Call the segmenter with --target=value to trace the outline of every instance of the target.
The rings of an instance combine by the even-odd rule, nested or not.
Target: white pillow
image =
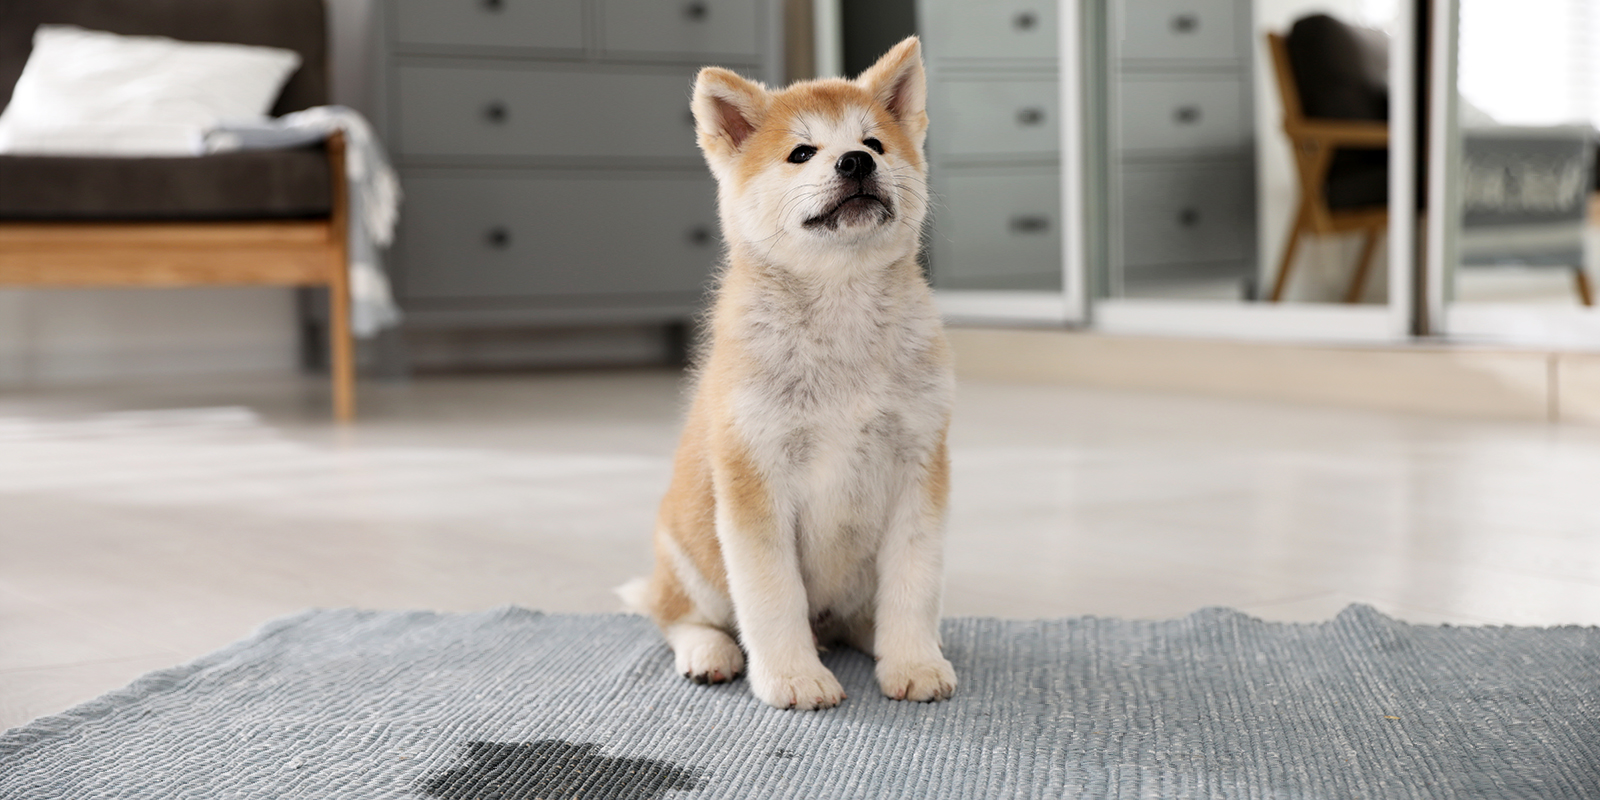
[[[137,154],[143,147],[151,154],[171,154],[176,147],[192,153],[203,131],[221,120],[263,120],[300,61],[299,53],[285,49],[232,44],[183,42],[164,37],[119,35],[64,25],[42,25],[35,32],[33,49],[0,120],[0,152]],[[117,136],[120,125],[139,135]],[[150,136],[151,131],[172,131],[168,138]]]

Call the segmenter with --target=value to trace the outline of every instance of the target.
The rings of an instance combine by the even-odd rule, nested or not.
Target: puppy
[[[926,84],[918,40],[909,37],[854,81],[826,78],[775,91],[720,68],[705,68],[697,77],[692,103],[700,147],[716,179],[727,257],[698,368],[694,397],[654,534],[655,568],[650,577],[621,590],[632,606],[654,618],[674,652],[677,671],[698,683],[720,683],[746,671],[756,697],[778,708],[823,709],[846,698],[839,681],[818,659],[818,645],[841,641],[875,657],[878,686],[890,698],[923,701],[948,699],[956,687],[956,674],[941,652],[942,539],[948,487],[947,434],[954,378],[938,312],[916,257],[928,202],[924,153]]]

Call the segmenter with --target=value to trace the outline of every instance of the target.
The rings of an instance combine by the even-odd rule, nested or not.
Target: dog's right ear
[[[691,105],[696,124],[699,145],[713,165],[736,155],[767,113],[770,97],[764,85],[746,79],[729,70],[717,67],[706,67],[697,76]]]

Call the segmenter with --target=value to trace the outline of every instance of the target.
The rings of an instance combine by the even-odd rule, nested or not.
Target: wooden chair
[[[1385,122],[1305,118],[1284,36],[1268,32],[1267,37],[1284,111],[1283,128],[1290,142],[1298,174],[1300,190],[1297,210],[1269,298],[1272,303],[1282,299],[1302,237],[1308,234],[1331,234],[1362,231],[1366,233],[1353,277],[1344,299],[1348,303],[1358,302],[1363,291],[1380,235],[1386,231],[1388,223],[1388,206],[1347,209],[1330,209],[1326,199],[1326,180],[1335,152],[1340,149],[1381,149],[1389,147],[1389,127]]]
[[[0,220],[0,285],[51,287],[169,287],[215,285],[296,286],[327,287],[330,291],[330,366],[334,417],[341,421],[353,420],[355,409],[354,347],[350,327],[349,265],[347,255],[348,209],[343,135],[337,133],[327,142],[333,208],[328,218],[251,221],[96,222],[92,221],[30,222]]]

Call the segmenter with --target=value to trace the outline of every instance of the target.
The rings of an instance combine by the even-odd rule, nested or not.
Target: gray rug
[[[699,687],[671,673],[671,656],[649,623],[637,617],[544,615],[516,609],[462,615],[318,610],[272,624],[255,637],[189,665],[155,673],[116,693],[0,736],[0,798],[387,798],[440,799],[940,798],[1600,798],[1600,628],[1458,628],[1407,625],[1357,605],[1325,625],[1273,624],[1214,608],[1168,623],[1087,618],[1038,622],[954,619],[945,624],[946,648],[963,681],[954,701],[930,705],[888,701],[876,692],[870,660],[850,651],[826,655],[850,696],[840,708],[816,713],[776,711],[756,702],[743,683]]]

